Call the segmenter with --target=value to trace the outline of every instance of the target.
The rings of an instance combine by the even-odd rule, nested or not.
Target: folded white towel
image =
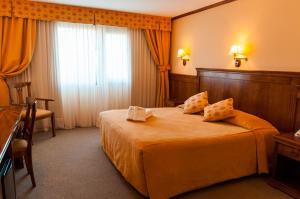
[[[128,110],[127,120],[140,121],[145,121],[150,117],[153,115],[152,110],[150,109],[146,109],[141,107],[135,106],[130,106]]]

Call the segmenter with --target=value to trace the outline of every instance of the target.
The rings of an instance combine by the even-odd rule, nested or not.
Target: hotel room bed
[[[153,110],[154,116],[144,123],[140,122],[132,122],[126,120],[127,110],[114,110],[100,113],[98,124],[99,124],[101,135],[101,141],[103,149],[109,158],[127,181],[137,189],[140,193],[153,199],[166,199],[184,192],[211,185],[220,182],[257,173],[268,173],[268,159],[270,159],[273,146],[272,135],[279,133],[271,124],[257,117],[240,111],[236,111],[236,116],[224,122],[202,122],[202,115],[191,115],[183,114],[183,110],[179,108],[158,108]]]

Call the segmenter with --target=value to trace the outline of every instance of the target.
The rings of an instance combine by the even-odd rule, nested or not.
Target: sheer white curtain
[[[124,28],[78,24],[62,23],[55,23],[55,39],[57,46],[55,50],[58,61],[57,66],[59,72],[61,88],[62,104],[66,128],[70,128],[76,126],[93,126],[100,111],[111,109],[127,108],[130,104],[131,98],[131,54],[130,35],[128,29]]]
[[[125,28],[66,23],[39,22],[38,29],[38,36],[36,50],[31,65],[27,71],[12,81],[27,80],[32,80],[32,92],[34,96],[55,98],[54,106],[49,107],[55,112],[56,116],[57,127],[62,128],[67,128],[95,126],[99,112],[112,109],[128,108],[129,105],[137,105],[147,107],[154,107],[155,103],[156,80],[157,72],[156,68],[147,45],[143,31]]]

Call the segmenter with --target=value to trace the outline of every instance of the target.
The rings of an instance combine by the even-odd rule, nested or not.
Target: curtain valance
[[[0,17],[2,16],[11,17],[12,11],[11,0],[0,0]]]
[[[66,5],[49,3],[39,2],[24,0],[0,0],[0,16],[8,16],[33,19],[44,21],[62,21],[80,23],[92,24],[96,24],[127,27],[141,29],[146,29],[167,31],[171,31],[171,17],[166,17],[156,16],[134,13],[114,11],[110,10],[98,9]]]
[[[167,17],[164,17],[148,15],[132,13],[115,11],[107,10],[101,10],[97,9],[96,11],[95,9],[95,24],[107,25],[118,26],[128,27],[130,28],[147,29],[156,30],[171,31],[171,19]]]
[[[94,24],[94,13],[92,9],[81,7],[61,5],[59,4],[46,3],[38,2],[23,0],[12,0],[12,16],[15,17],[34,19],[38,20],[47,21],[65,21],[70,22],[81,23]]]

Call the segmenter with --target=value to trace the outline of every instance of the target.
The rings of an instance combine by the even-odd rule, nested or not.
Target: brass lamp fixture
[[[178,51],[177,57],[181,59],[183,62],[184,67],[187,63],[187,61],[190,61],[190,57],[188,52],[186,51],[188,50],[180,49]]]
[[[242,60],[248,61],[248,59],[244,53],[244,52],[243,48],[239,45],[232,45],[231,49],[230,50],[230,55],[233,55],[235,61],[235,65],[236,67],[240,67],[242,62]]]

